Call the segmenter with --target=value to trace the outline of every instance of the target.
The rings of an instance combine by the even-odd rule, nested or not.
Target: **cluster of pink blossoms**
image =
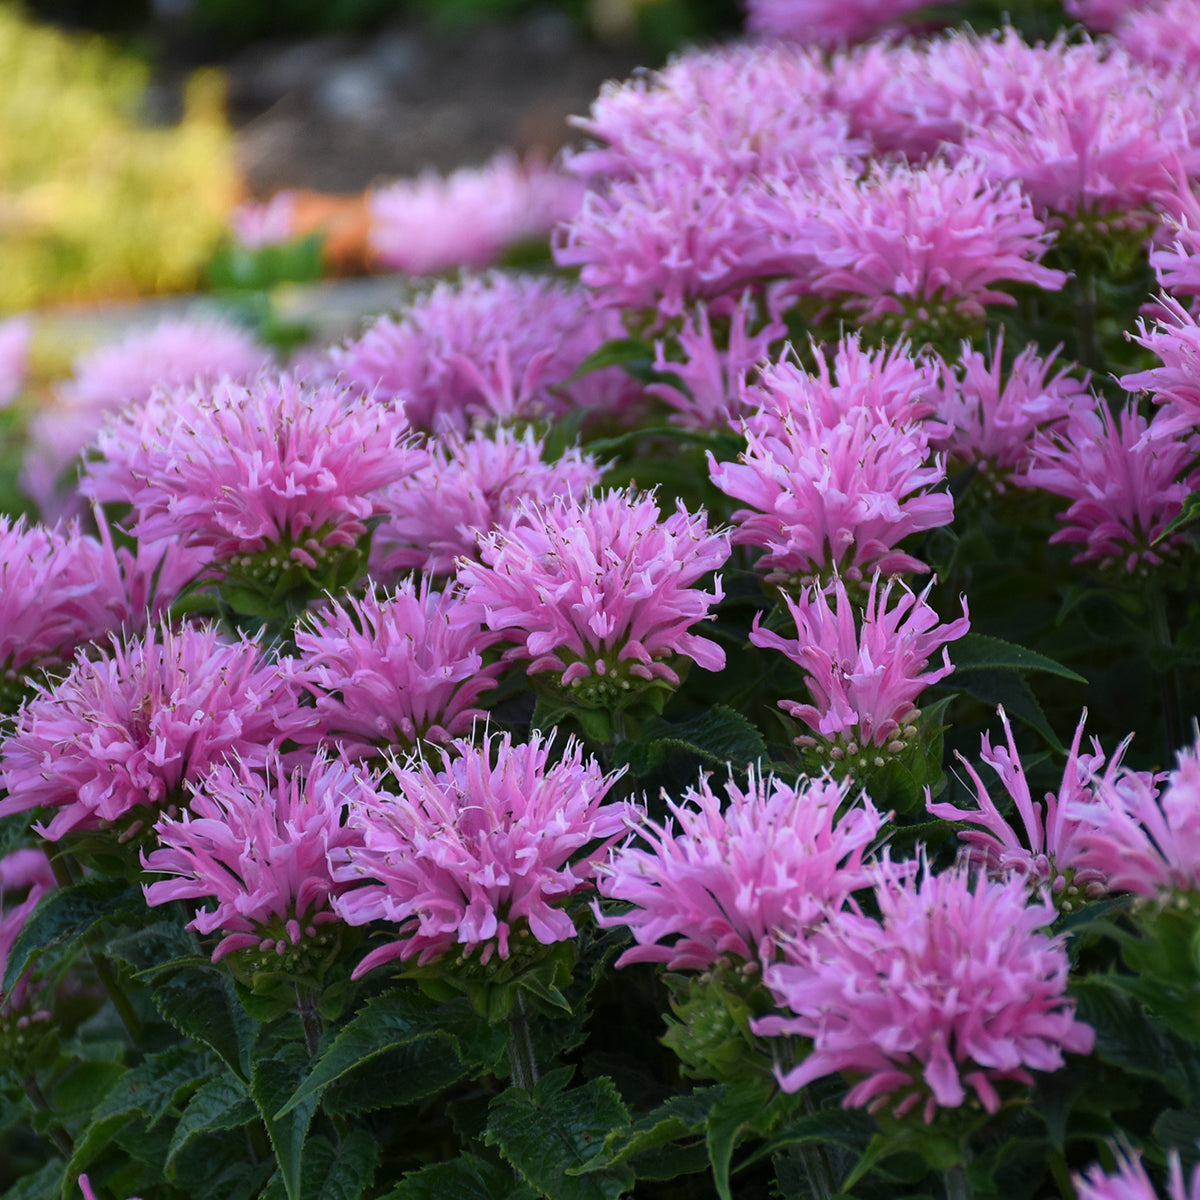
[[[927,7],[926,0],[746,0],[748,30],[757,33],[789,37],[823,46],[836,46],[887,33],[915,11]]]
[[[812,1039],[812,1051],[796,1067],[780,1074],[781,1087],[791,1092],[832,1073],[846,1073],[856,1080],[843,1102],[849,1107],[891,1108],[898,1117],[918,1105],[929,1123],[938,1109],[962,1107],[970,1090],[989,1114],[999,1110],[1003,1083],[1033,1084],[1032,1071],[1056,1071],[1064,1065],[1064,1052],[1090,1054],[1094,1030],[1077,1020],[1066,992],[1069,964],[1063,940],[1042,932],[1056,916],[1052,904],[1031,901],[1023,881],[994,882],[961,868],[937,875],[925,870],[915,881],[907,871],[880,868],[875,894],[879,918],[848,909],[834,913],[803,942],[794,944],[794,961],[769,966],[763,979],[787,1014],[762,1018],[751,1025],[761,1036],[796,1035]]]
[[[529,660],[529,674],[549,673],[556,684],[601,707],[619,706],[645,685],[660,679],[674,686],[680,681],[673,660],[686,657],[707,671],[720,671],[725,665],[725,653],[715,642],[690,631],[724,595],[718,578],[711,593],[691,586],[723,565],[731,552],[727,533],[708,531],[706,514],[692,515],[682,506],[663,520],[654,497],[613,490],[603,497],[578,502],[555,499],[541,507],[526,506],[518,523],[480,538],[481,562],[462,562],[458,577],[464,589],[463,619],[478,620],[514,644],[507,657]]]
[[[671,815],[663,825],[645,818],[636,826],[635,835],[601,868],[598,889],[603,897],[633,905],[629,912],[596,918],[601,926],[628,925],[637,944],[624,952],[616,965],[645,961],[665,963],[670,970],[708,970],[723,956],[764,967],[778,958],[781,946],[802,937],[871,881],[863,857],[883,826],[885,818],[866,797],[839,816],[851,786],[824,778],[795,786],[751,772],[744,791],[732,779],[725,784],[726,799],[719,797],[705,777],[678,802],[667,800]]]
[[[441,752],[441,766],[422,758],[390,763],[383,778],[388,790],[353,801],[349,825],[360,841],[331,854],[335,881],[345,889],[333,901],[335,910],[350,926],[382,921],[398,926],[397,937],[367,954],[354,970],[356,977],[397,958],[426,964],[456,950],[464,958],[478,953],[480,964],[533,950],[527,938],[543,946],[575,937],[576,927],[564,906],[574,895],[591,888],[598,859],[627,823],[628,805],[603,801],[615,778],[605,775],[594,759],[585,759],[580,744],[570,739],[555,762],[550,761],[550,742],[535,734],[530,743],[514,744],[510,736],[488,735],[478,747],[462,741]]]

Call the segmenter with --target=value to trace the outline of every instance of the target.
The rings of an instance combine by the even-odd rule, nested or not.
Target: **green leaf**
[[[155,986],[151,997],[162,1016],[188,1037],[194,1038],[213,1050],[238,1078],[247,1081],[251,1072],[252,1050],[258,1026],[239,1001],[233,982],[210,967],[186,967]]]
[[[623,1163],[636,1156],[684,1138],[703,1134],[714,1103],[726,1091],[723,1085],[697,1089],[687,1094],[672,1097],[651,1111],[637,1119],[629,1129],[617,1129],[610,1133],[599,1152],[580,1167],[571,1169],[568,1173],[582,1175]]]
[[[1194,1110],[1171,1109],[1161,1113],[1154,1123],[1153,1133],[1162,1148],[1177,1150],[1180,1154],[1185,1173],[1189,1175],[1200,1155],[1200,1115]]]
[[[1054,750],[1065,755],[1066,750],[1045,716],[1044,712],[1025,679],[1016,670],[990,670],[980,669],[963,672],[961,676],[955,675],[955,686],[989,706],[1003,706],[1009,715],[1022,721],[1039,733]]]
[[[93,1110],[114,1087],[118,1079],[126,1073],[127,1069],[122,1063],[106,1060],[87,1060],[73,1065],[56,1084],[53,1094],[53,1107],[59,1115]]]
[[[352,1115],[416,1102],[445,1089],[466,1076],[470,1068],[448,1047],[448,1038],[431,1037],[407,1044],[391,1047],[382,1054],[365,1060],[327,1087],[321,1094],[320,1101],[323,1111],[332,1116]]]
[[[1087,679],[1045,655],[989,635],[969,632],[953,644],[951,658],[957,672],[976,670],[1010,669],[1024,672],[1037,671],[1047,673],[1086,685]]]
[[[1163,1022],[1152,1016],[1110,976],[1094,975],[1073,982],[1070,990],[1077,1000],[1077,1016],[1096,1031],[1095,1056],[1131,1074],[1156,1079],[1188,1106],[1200,1105],[1200,1053],[1194,1045],[1172,1034]]]
[[[703,765],[723,767],[728,764],[738,770],[768,757],[766,744],[760,731],[740,714],[722,705],[715,705],[701,714],[682,722],[669,722],[660,718],[654,718],[646,722],[638,740],[618,744],[613,753],[614,765],[630,765],[635,775],[644,775],[659,769],[672,757],[681,755],[694,758],[697,770]]]
[[[35,958],[46,951],[64,943],[82,944],[84,939],[105,921],[118,919],[130,913],[145,914],[145,905],[140,886],[118,879],[95,877],[66,888],[56,888],[48,892],[25,924],[9,955],[0,991],[10,992]]]
[[[618,338],[606,342],[586,357],[564,383],[570,384],[595,371],[612,366],[622,367],[640,379],[648,372],[653,373],[654,349],[648,342],[635,338]]]
[[[875,1120],[861,1110],[848,1110],[838,1105],[807,1113],[803,1113],[791,1119],[740,1165],[744,1167],[784,1149],[811,1143],[834,1143],[860,1152],[866,1148],[877,1129]]]
[[[199,1136],[240,1128],[256,1118],[257,1112],[244,1084],[231,1074],[225,1073],[218,1077],[207,1081],[193,1094],[176,1127],[168,1149],[164,1170],[168,1180],[175,1180],[177,1157]]]
[[[1200,492],[1193,492],[1184,497],[1181,510],[1177,516],[1159,535],[1152,545],[1157,545],[1178,531],[1195,523],[1200,517]]]
[[[68,1174],[73,1180],[101,1153],[126,1125],[140,1115],[151,1130],[188,1093],[194,1089],[203,1072],[203,1060],[191,1046],[175,1046],[160,1053],[147,1056],[139,1065],[122,1075],[94,1111],[91,1122],[82,1138],[77,1141],[68,1168]]]
[[[716,1189],[722,1200],[732,1200],[730,1178],[732,1155],[738,1144],[748,1136],[766,1133],[802,1101],[801,1096],[780,1092],[773,1079],[765,1077],[750,1077],[731,1087],[715,1101],[707,1123],[706,1141]]]
[[[537,1194],[526,1185],[515,1180],[511,1171],[488,1162],[470,1153],[465,1153],[456,1159],[434,1164],[408,1174],[381,1200],[537,1200]]]
[[[290,1103],[309,1060],[305,1047],[293,1044],[286,1047],[279,1056],[256,1061],[250,1085],[250,1093],[266,1126],[288,1200],[301,1200],[301,1164],[305,1139],[316,1108],[316,1097],[311,1095],[298,1103]],[[279,1117],[274,1116],[287,1104],[287,1114]]]
[[[466,1064],[488,1069],[499,1060],[506,1044],[506,1030],[489,1026],[461,998],[437,1005],[416,994],[406,991],[389,993],[369,1001],[339,1033],[295,1094],[279,1114],[282,1119],[293,1106],[319,1095],[323,1089],[355,1068],[394,1048],[426,1039],[439,1041],[441,1053],[456,1054]]]
[[[379,1153],[376,1139],[363,1130],[354,1130],[336,1146],[321,1136],[309,1140],[305,1146],[302,1176],[302,1200],[360,1200],[372,1181],[378,1165]]]
[[[52,1158],[33,1173],[22,1177],[11,1187],[4,1192],[0,1200],[45,1200],[49,1197],[58,1195],[63,1187],[66,1165],[61,1159]]]
[[[510,1088],[492,1101],[484,1143],[496,1146],[528,1183],[549,1200],[614,1200],[633,1187],[635,1176],[624,1164],[582,1176],[570,1172],[586,1163],[614,1129],[629,1125],[629,1116],[611,1080],[603,1076],[577,1088],[567,1088],[573,1069],[567,1067],[544,1076],[531,1093],[519,1088]]]

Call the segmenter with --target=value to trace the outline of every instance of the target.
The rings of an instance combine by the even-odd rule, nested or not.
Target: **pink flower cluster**
[[[613,490],[603,497],[578,501],[554,499],[542,507],[524,506],[519,522],[480,538],[481,562],[463,561],[458,575],[464,589],[463,619],[477,620],[515,644],[508,656],[528,660],[530,674],[551,673],[556,684],[601,707],[616,705],[656,679],[679,684],[673,660],[684,656],[710,672],[724,668],[725,653],[716,643],[690,631],[724,595],[718,578],[711,593],[692,586],[725,563],[731,549],[727,533],[708,531],[706,514],[692,515],[681,505],[663,520],[653,496]]]
[[[906,16],[927,6],[924,0],[746,0],[748,30],[763,34],[795,38],[801,41],[831,47],[887,33]]]
[[[637,944],[623,953],[616,965],[645,961],[665,963],[670,970],[712,968],[723,955],[747,964],[765,966],[776,960],[782,947],[807,935],[829,912],[839,910],[854,891],[871,884],[863,863],[864,853],[879,834],[885,820],[866,797],[839,816],[850,786],[824,778],[793,786],[752,772],[744,790],[731,780],[725,784],[726,800],[716,794],[705,777],[678,802],[667,799],[670,816],[662,825],[647,818],[636,825],[635,834],[600,871],[598,889],[604,897],[633,905],[631,911],[596,918],[602,927],[628,925]]]
[[[780,1073],[780,1086],[791,1092],[832,1073],[846,1073],[856,1080],[844,1100],[846,1107],[892,1108],[898,1117],[920,1104],[927,1124],[939,1109],[963,1107],[971,1090],[988,1113],[997,1112],[1003,1100],[997,1084],[1033,1084],[1031,1072],[1060,1070],[1066,1053],[1089,1054],[1094,1042],[1093,1029],[1077,1020],[1066,992],[1069,965],[1062,939],[1042,932],[1056,917],[1052,904],[1030,901],[1023,881],[993,882],[981,873],[973,882],[964,868],[937,875],[925,869],[917,879],[893,868],[881,870],[875,894],[880,916],[876,919],[850,909],[835,913],[795,950],[795,961],[769,966],[763,978],[788,1015],[765,1017],[751,1024],[757,1033],[769,1036],[788,1034],[812,1039],[812,1051],[792,1069]]]
[[[441,752],[441,766],[421,758],[391,763],[383,778],[390,791],[354,800],[349,824],[362,843],[333,852],[334,880],[345,888],[333,901],[336,912],[351,926],[383,921],[398,926],[397,937],[367,954],[354,970],[356,977],[397,958],[425,964],[458,950],[464,959],[478,952],[481,964],[531,950],[528,938],[543,946],[574,937],[577,928],[564,906],[576,894],[591,887],[597,860],[626,823],[627,806],[603,801],[614,780],[571,739],[552,763],[550,742],[536,735],[528,744],[514,744],[510,736],[488,735],[478,748],[462,741]]]

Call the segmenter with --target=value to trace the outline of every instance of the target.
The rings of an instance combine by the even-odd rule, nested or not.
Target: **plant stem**
[[[525,1002],[523,993],[518,989],[516,1000],[509,1016],[510,1035],[508,1050],[513,1084],[530,1092],[540,1079],[534,1055]]]
[[[967,1159],[965,1155],[961,1161],[943,1172],[946,1200],[972,1200],[973,1192],[967,1169]]]
[[[1079,363],[1091,371],[1099,371],[1101,358],[1096,336],[1096,280],[1094,268],[1090,264],[1079,267],[1076,280],[1077,292],[1076,317],[1077,351]]]
[[[821,1146],[810,1143],[802,1143],[800,1147],[801,1158],[808,1178],[811,1191],[816,1200],[829,1200],[836,1192],[826,1156]],[[804,1096],[804,1107],[807,1114],[811,1115],[817,1111],[806,1089]]]
[[[306,991],[302,992],[298,984],[295,988],[297,1010],[303,1027],[306,1047],[310,1057],[315,1057],[318,1051],[322,1034],[322,1023],[313,994]]]
[[[36,1111],[53,1115],[53,1109],[35,1077],[29,1076],[22,1081],[23,1090]],[[54,1123],[47,1126],[46,1133],[60,1155],[69,1162],[74,1154],[73,1145],[68,1135],[61,1125]]]

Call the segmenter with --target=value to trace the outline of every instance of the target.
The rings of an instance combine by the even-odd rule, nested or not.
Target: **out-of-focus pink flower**
[[[423,758],[390,765],[387,792],[354,803],[350,820],[363,845],[333,853],[335,880],[350,887],[334,900],[335,910],[352,926],[381,920],[399,925],[398,938],[372,951],[355,967],[355,977],[396,958],[427,963],[458,949],[463,958],[479,953],[480,964],[530,952],[529,937],[543,946],[575,937],[574,921],[562,906],[574,895],[591,887],[597,860],[626,823],[627,805],[602,802],[615,777],[605,775],[594,759],[584,759],[580,744],[570,739],[552,764],[549,743],[536,734],[529,743],[513,745],[511,736],[487,736],[479,749],[465,742],[441,751],[441,769]]]
[[[609,340],[626,335],[618,314],[595,310],[584,291],[553,279],[492,273],[455,284],[440,284],[418,299],[398,318],[382,317],[360,339],[332,353],[346,383],[377,400],[400,399],[415,429],[464,431],[473,423],[554,416],[576,407],[618,411],[632,398],[628,377],[617,368],[604,368],[570,383],[569,378],[589,355]]]
[[[186,811],[160,819],[155,827],[158,844],[148,856],[142,851],[143,871],[171,877],[143,885],[147,904],[152,907],[176,900],[204,900],[214,902],[199,910],[188,926],[205,935],[218,931],[224,935],[212,953],[214,962],[234,951],[254,947],[277,958],[284,971],[299,960],[306,939],[317,939],[319,926],[337,919],[329,901],[345,887],[333,881],[327,855],[358,843],[358,836],[343,821],[351,798],[371,791],[347,762],[318,756],[306,771],[285,767],[276,756],[267,757],[264,774],[250,769],[244,761],[216,766],[197,782],[189,782]]]
[[[1150,254],[1150,262],[1160,286],[1174,297],[1191,297],[1193,301],[1200,296],[1200,197],[1185,176],[1177,179],[1169,191],[1155,198],[1166,211],[1155,237],[1155,243]],[[1160,319],[1170,320],[1170,311],[1163,300],[1158,307]]]
[[[285,190],[277,193],[266,202],[247,202],[236,208],[230,215],[230,225],[236,242],[245,249],[254,250],[284,243],[295,237],[294,226],[295,192]]]
[[[214,629],[186,628],[178,632],[150,630],[143,638],[113,645],[110,657],[94,660],[79,655],[69,674],[52,686],[42,685],[16,717],[13,730],[0,744],[0,782],[9,794],[0,804],[0,817],[44,806],[57,810],[46,827],[36,826],[47,840],[55,841],[72,830],[96,830],[133,817],[132,835],[148,817],[138,809],[171,809],[185,800],[181,789],[227,755],[236,754],[256,765],[281,738],[280,723],[295,708],[295,696],[275,665],[266,663],[257,644],[247,641],[224,643]]]
[[[0,322],[0,409],[10,406],[24,385],[28,360],[29,345],[32,334],[32,325],[27,317],[16,317]]]
[[[779,184],[758,207],[772,247],[771,261],[796,280],[784,289],[830,301],[855,319],[878,322],[901,331],[940,330],[983,319],[987,305],[1016,303],[1002,288],[1012,284],[1028,284],[1055,291],[1063,285],[1065,273],[1039,265],[1050,238],[1018,184],[991,182],[981,165],[965,158],[954,166],[937,159],[916,167],[903,163],[873,166],[864,178],[843,169],[832,169],[815,182]]]
[[[1177,301],[1170,297],[1159,297],[1156,311],[1157,323],[1151,328],[1139,320],[1139,334],[1132,339],[1153,352],[1162,362],[1162,366],[1123,376],[1118,381],[1125,390],[1149,392],[1156,403],[1167,406],[1166,420],[1155,420],[1162,432],[1189,431],[1200,425],[1200,322]]]
[[[691,428],[724,429],[746,409],[745,380],[748,373],[768,355],[772,343],[786,333],[786,325],[772,319],[751,334],[750,327],[756,318],[758,305],[750,292],[745,293],[730,315],[723,336],[716,337],[707,307],[702,304],[686,316],[674,339],[676,345],[669,350],[667,340],[655,341],[655,370],[677,375],[684,388],[663,382],[650,385],[646,390],[676,410],[671,421]],[[682,354],[682,362],[667,355]]]
[[[579,205],[583,191],[578,182],[534,159],[523,162],[505,151],[480,168],[463,167],[444,177],[433,171],[375,189],[370,196],[370,246],[377,259],[386,267],[421,276],[460,267],[476,269],[493,265],[508,246],[521,241],[547,237],[557,222],[571,217]]]
[[[942,398],[937,414],[945,422],[946,436],[935,433],[931,440],[955,462],[975,467],[997,494],[1005,492],[1013,476],[1022,472],[1032,461],[1033,444],[1038,434],[1060,429],[1071,413],[1094,404],[1086,385],[1068,374],[1066,366],[1051,374],[1057,351],[1041,358],[1035,345],[1028,345],[1015,359],[1004,378],[1003,334],[999,336],[990,360],[965,341],[957,365],[945,368]]]
[[[807,587],[797,601],[785,593],[784,598],[796,626],[797,638],[787,639],[760,628],[757,614],[749,639],[757,646],[777,649],[806,671],[812,705],[783,699],[778,705],[835,747],[834,759],[845,759],[855,766],[883,765],[884,756],[902,753],[916,732],[917,699],[925,689],[954,671],[945,645],[970,631],[966,599],[962,599],[963,617],[941,625],[936,611],[927,603],[928,587],[919,595],[904,587],[898,601],[888,606],[895,581],[890,579],[881,589],[878,574],[872,581],[860,616],[839,577],[828,588]],[[940,649],[941,666],[927,669]]]
[[[380,491],[425,462],[425,453],[410,442],[404,410],[353,398],[334,386],[309,389],[288,376],[262,376],[249,387],[223,382],[210,389],[160,395],[147,409],[108,425],[99,443],[106,458],[88,465],[83,491],[101,501],[124,500],[131,504],[133,533],[145,543],[174,538],[189,546],[210,549],[215,562],[268,572],[296,563],[309,568],[356,545],[370,517],[383,514]],[[275,561],[254,562],[263,550],[275,556]]]
[[[0,979],[4,975],[13,946],[41,898],[56,885],[55,876],[45,852],[38,848],[19,848],[0,858]],[[0,1024],[15,1016],[18,1025],[48,1018],[49,1014],[43,1011],[26,1012],[33,997],[30,977],[26,972],[7,994],[0,990]]]
[[[806,936],[829,912],[841,908],[851,893],[872,883],[863,865],[864,852],[878,835],[885,819],[866,798],[837,817],[851,785],[822,778],[794,786],[751,772],[744,792],[731,780],[726,783],[727,802],[714,793],[706,777],[679,802],[667,801],[672,817],[660,824],[644,818],[635,828],[636,839],[624,844],[599,871],[598,889],[604,897],[634,905],[631,911],[596,918],[601,926],[628,925],[637,944],[623,953],[616,965],[642,961],[663,962],[672,970],[712,968],[721,955],[766,966],[777,958],[779,945]]]
[[[1197,13],[1194,0],[1144,0],[1140,6],[1133,7],[1123,15],[1113,31],[1115,39],[1133,59],[1163,73],[1175,73],[1194,79],[1200,71],[1200,32],[1197,25]]]
[[[414,568],[438,576],[454,575],[458,558],[478,558],[478,535],[506,527],[520,516],[522,503],[541,505],[556,497],[586,498],[600,482],[601,470],[592,457],[573,447],[553,462],[544,461],[544,445],[529,428],[522,434],[501,427],[489,435],[479,431],[467,438],[453,433],[431,443],[429,462],[383,492],[382,503],[387,513],[372,537],[372,566],[384,579]]]
[[[869,150],[865,140],[849,137],[846,118],[830,91],[828,71],[818,52],[780,41],[765,43],[739,43],[682,52],[659,71],[640,74],[631,80],[605,83],[587,118],[576,118],[571,122],[601,144],[571,155],[568,169],[593,181],[632,178],[668,162],[695,172],[708,171],[731,182],[749,177],[804,174],[836,158],[859,163]]]
[[[774,272],[767,231],[757,211],[762,184],[753,178],[730,181],[711,168],[696,170],[667,160],[628,179],[617,179],[601,190],[587,192],[580,214],[561,228],[553,251],[559,266],[580,268],[580,278],[603,306],[636,310],[646,321],[659,327],[700,301],[708,301],[713,312],[725,315],[732,310],[749,282]]]
[[[747,11],[747,28],[750,32],[794,38],[802,42],[828,47],[858,41],[890,31],[908,14],[929,6],[922,0],[745,0]]]
[[[747,420],[752,429],[765,433],[778,432],[789,415],[813,414],[823,425],[833,426],[843,419],[853,419],[857,411],[865,408],[892,425],[913,425],[935,413],[940,396],[937,359],[913,356],[911,345],[903,341],[890,348],[864,349],[858,332],[841,337],[832,345],[813,345],[811,353],[816,365],[816,375],[806,370],[788,349],[778,362],[763,367],[755,384],[746,389],[745,402],[761,411]]]
[[[1115,29],[1126,15],[1152,5],[1157,0],[1063,0],[1063,6],[1067,13],[1092,29],[1101,32],[1107,32]]]
[[[1076,802],[1068,815],[1080,822],[1081,865],[1101,873],[1112,891],[1126,891],[1157,899],[1166,899],[1176,892],[1200,892],[1200,740],[1177,754],[1177,768],[1167,776],[1161,790],[1157,786],[1163,777],[1127,772],[1096,786],[1093,797]]]
[[[1158,1195],[1139,1157],[1118,1152],[1117,1157],[1118,1168],[1115,1174],[1106,1174],[1100,1165],[1094,1165],[1086,1173],[1073,1176],[1078,1200],[1158,1200]],[[1189,1182],[1185,1182],[1181,1160],[1177,1151],[1171,1150],[1168,1156],[1169,1165],[1168,1200],[1200,1200],[1200,1165],[1194,1168]]]
[[[839,573],[853,580],[874,569],[890,575],[928,569],[921,561],[895,548],[907,535],[948,524],[953,519],[953,500],[948,493],[931,491],[945,479],[944,458],[930,454],[927,431],[913,424],[892,424],[885,413],[866,405],[851,409],[833,425],[826,424],[810,405],[782,415],[765,408],[742,424],[748,447],[736,464],[709,459],[710,478],[722,492],[753,507],[735,511],[733,543],[765,549],[756,566],[773,582],[787,583]]]
[[[471,622],[455,619],[459,594],[432,590],[427,579],[418,583],[409,577],[390,595],[339,600],[308,616],[294,633],[298,656],[285,662],[286,673],[315,698],[315,710],[299,708],[294,716],[299,727],[292,736],[298,743],[331,742],[350,758],[372,757],[388,747],[410,748],[420,739],[442,743],[469,731],[474,721],[485,714],[476,705],[481,695],[494,687],[501,663],[484,664],[483,652],[499,638]]]
[[[238,382],[252,378],[270,363],[270,352],[239,326],[214,317],[195,316],[166,319],[149,328],[135,330],[118,341],[81,355],[74,364],[73,377],[60,388],[57,402],[42,409],[30,419],[30,445],[23,470],[22,485],[47,513],[61,503],[56,494],[62,473],[98,433],[108,415],[125,406],[146,401],[155,389],[211,385],[223,378]]]
[[[1094,1031],[1075,1017],[1073,1002],[1065,995],[1070,965],[1062,940],[1042,932],[1057,916],[1050,902],[1031,902],[1024,881],[993,882],[981,873],[973,885],[965,867],[934,876],[927,868],[917,879],[882,869],[876,895],[880,915],[878,920],[847,910],[832,914],[797,950],[797,962],[769,966],[764,978],[780,1005],[795,1015],[766,1017],[751,1024],[757,1034],[811,1037],[813,1050],[796,1067],[780,1074],[781,1087],[791,1092],[832,1073],[846,1073],[857,1080],[845,1098],[846,1107],[892,1108],[898,1117],[921,1103],[927,1124],[939,1108],[959,1108],[967,1102],[969,1087],[989,1114],[998,1110],[1002,1101],[996,1085],[1007,1081],[1032,1085],[1031,1071],[1049,1072],[1062,1068],[1064,1052],[1087,1054],[1094,1044]]]
[[[1035,885],[1044,886],[1059,905],[1069,910],[1080,894],[1092,899],[1106,891],[1107,879],[1103,874],[1082,864],[1081,830],[1085,828],[1075,810],[1078,804],[1091,802],[1099,791],[1123,786],[1122,780],[1136,778],[1153,787],[1152,777],[1133,774],[1121,768],[1128,737],[1106,762],[1098,741],[1093,739],[1091,753],[1080,751],[1086,711],[1077,726],[1057,792],[1046,792],[1042,803],[1033,800],[1006,712],[999,709],[1007,745],[993,747],[987,735],[983,739],[980,758],[995,770],[1016,811],[1021,826],[1004,818],[972,764],[959,757],[975,789],[976,808],[960,808],[947,802],[933,803],[927,794],[927,811],[942,819],[971,825],[959,834],[968,847],[968,858],[996,876],[1017,875]]]
[[[1079,543],[1085,548],[1072,559],[1073,563],[1096,562],[1101,568],[1119,566],[1129,573],[1140,567],[1156,566],[1177,553],[1184,541],[1179,534],[1160,542],[1156,541],[1182,509],[1183,500],[1200,478],[1193,469],[1183,481],[1179,478],[1195,461],[1200,438],[1175,436],[1167,414],[1158,414],[1149,422],[1130,404],[1115,418],[1103,400],[1096,400],[1093,407],[1074,410],[1063,428],[1035,443],[1032,464],[1022,482],[1071,500],[1070,507],[1058,516],[1067,526],[1051,535],[1051,542]]]
[[[519,523],[480,537],[481,562],[463,561],[458,576],[465,590],[464,619],[479,621],[517,644],[508,657],[530,659],[528,673],[553,672],[556,683],[591,703],[611,705],[655,679],[678,685],[679,678],[671,662],[678,657],[688,657],[705,670],[720,671],[725,665],[724,651],[714,642],[690,631],[724,595],[718,578],[711,593],[691,585],[723,565],[731,551],[728,533],[708,531],[706,514],[692,515],[679,503],[675,512],[662,520],[654,497],[615,490],[600,498],[573,501],[556,498],[540,507],[525,505]]]

